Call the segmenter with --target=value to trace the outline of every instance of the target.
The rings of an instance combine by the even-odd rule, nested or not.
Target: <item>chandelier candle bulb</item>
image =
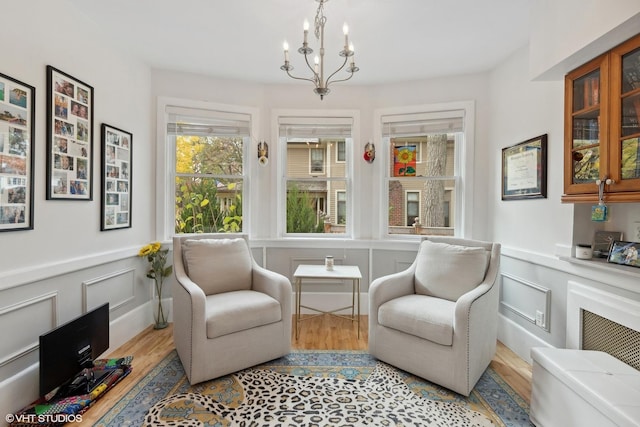
[[[343,26],[343,31],[345,38],[345,50],[348,50],[349,46],[348,37],[348,25],[345,23]]]
[[[289,61],[288,53],[289,51],[289,46],[287,41],[286,40],[283,44],[284,53],[285,63]]]
[[[308,36],[309,24],[308,20],[305,19],[304,24],[303,22],[304,36],[304,43],[303,41],[304,46],[306,46],[308,42]]]

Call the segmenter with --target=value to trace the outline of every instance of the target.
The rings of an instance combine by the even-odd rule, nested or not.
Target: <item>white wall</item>
[[[494,167],[488,168],[490,183],[488,199],[492,201],[488,208],[488,227],[492,236],[506,247],[512,246],[546,254],[555,254],[555,245],[570,246],[572,241],[573,205],[560,203],[560,198],[563,192],[563,146],[564,130],[563,111],[564,99],[563,82],[531,82],[528,77],[528,50],[524,49],[515,54],[491,74],[490,134],[488,140],[488,151],[491,157],[490,162]],[[513,200],[501,201],[501,167],[502,149],[543,134],[548,134],[548,162],[547,166],[548,192],[546,199]]]
[[[544,80],[560,80],[566,73],[638,33],[640,26],[640,3],[636,0],[562,0],[536,0],[532,6],[531,35],[531,66],[529,75],[533,78]]]
[[[8,17],[0,27],[0,35],[3,40],[3,59],[0,65],[0,72],[36,87],[35,189],[34,231],[3,233],[0,251],[0,270],[5,274],[11,271],[57,263],[138,245],[150,238],[154,223],[149,220],[154,195],[148,189],[152,183],[152,163],[148,161],[153,146],[150,137],[151,123],[149,69],[138,61],[113,50],[103,35],[95,33],[94,26],[65,1],[30,0],[23,2],[10,2],[5,5],[4,16]],[[93,169],[94,189],[93,201],[45,201],[46,117],[46,65],[51,65],[94,87]],[[131,229],[105,232],[100,232],[100,125],[105,122],[133,133],[133,216]]]
[[[137,254],[138,249],[153,238],[154,171],[153,166],[154,141],[151,137],[152,123],[150,85],[150,69],[139,61],[111,48],[107,34],[96,34],[96,27],[64,0],[31,0],[4,3],[0,36],[3,41],[0,72],[36,87],[34,195],[34,229],[0,233],[0,330],[4,332],[0,347],[0,413],[10,413],[38,398],[37,344],[39,335],[105,301],[111,302],[111,349],[115,348],[152,322],[149,306],[150,286],[144,275],[145,266]],[[93,201],[46,201],[46,65],[52,66],[94,87],[93,170]],[[103,122],[133,132],[132,228],[100,232],[101,149],[100,126]]]
[[[532,25],[531,48],[517,52],[492,71],[490,78],[490,131],[487,147],[491,154],[489,173],[489,204],[487,213],[489,234],[503,245],[499,339],[528,361],[530,348],[539,345],[566,346],[566,289],[569,280],[575,280],[640,301],[640,291],[637,284],[640,273],[628,268],[613,268],[601,263],[577,262],[571,258],[573,244],[580,242],[590,242],[595,228],[589,219],[589,206],[564,204],[560,200],[563,190],[564,86],[563,75],[576,60],[586,61],[638,32],[638,24],[629,31],[628,26],[640,9],[640,2],[627,0],[582,2],[573,0],[565,2],[541,1],[536,3]],[[501,149],[543,134],[548,134],[548,160],[547,164],[548,194],[546,199],[501,201]],[[616,214],[604,229],[629,232],[640,211],[640,203],[610,206]],[[536,310],[542,312],[545,318],[544,325],[535,325]]]

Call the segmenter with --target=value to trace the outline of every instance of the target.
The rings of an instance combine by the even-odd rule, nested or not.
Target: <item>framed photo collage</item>
[[[35,130],[35,89],[36,88],[0,73],[0,231],[28,230],[33,228],[33,193],[34,157],[33,153]]]
[[[94,114],[94,87],[48,64],[46,68],[47,77],[46,118],[46,200],[93,200]],[[34,180],[35,114],[36,88],[0,72],[0,232],[34,229]],[[131,227],[132,153],[132,133],[106,124],[101,124],[102,176],[100,222],[100,231]]]

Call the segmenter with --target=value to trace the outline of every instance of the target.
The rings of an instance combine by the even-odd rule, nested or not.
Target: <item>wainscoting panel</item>
[[[372,267],[372,280],[387,275],[402,271],[408,268],[415,260],[417,252],[417,246],[415,251],[396,250],[374,249],[372,251],[372,259],[371,263]]]
[[[361,288],[362,293],[367,291],[369,283],[369,251],[365,249],[328,248],[316,249],[289,248],[266,248],[266,255],[267,268],[284,275],[293,283],[293,275],[298,265],[304,264],[323,265],[326,255],[333,255],[335,265],[357,265],[362,275]],[[352,280],[320,280],[313,282],[305,279],[304,286],[304,291],[315,292],[351,292]]]
[[[129,268],[110,273],[93,279],[87,280],[82,282],[83,304],[83,313],[91,310],[109,301],[111,312],[135,299],[135,268]]]
[[[39,344],[38,337],[42,334],[56,327],[58,323],[58,292],[53,292],[23,301],[0,310],[0,323],[4,324],[13,325],[14,330],[10,332],[5,330],[0,343],[0,369],[14,361],[37,350]]]
[[[500,303],[502,307],[514,313],[529,322],[543,329],[548,332],[550,329],[551,321],[550,317],[551,309],[551,293],[550,289],[544,287],[533,283],[508,273],[502,273],[502,282]]]

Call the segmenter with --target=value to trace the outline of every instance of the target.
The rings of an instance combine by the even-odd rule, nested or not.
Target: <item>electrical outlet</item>
[[[545,317],[543,312],[539,310],[536,310],[535,323],[536,325],[540,327],[544,327],[545,326],[544,317]]]

